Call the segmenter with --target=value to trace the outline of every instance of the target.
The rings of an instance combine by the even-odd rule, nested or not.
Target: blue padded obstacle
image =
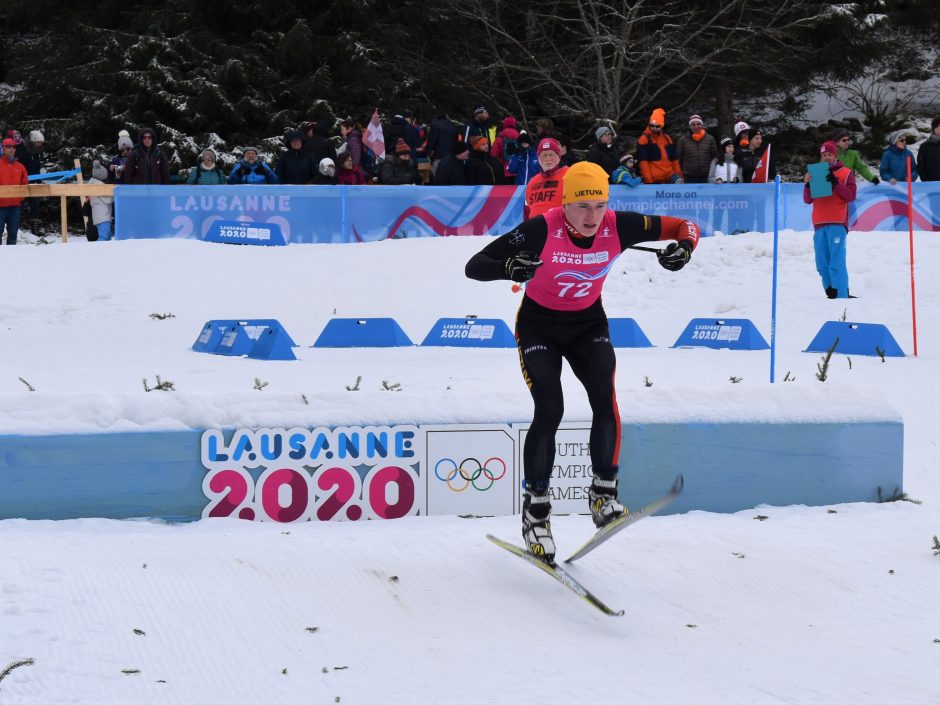
[[[286,331],[276,321],[271,325],[267,326],[261,333],[248,353],[248,357],[254,359],[279,360],[297,360],[292,348],[292,341]]]
[[[654,347],[633,318],[610,318],[609,323],[610,337],[613,347],[628,348],[637,348]]]
[[[199,352],[212,352],[218,344],[222,337],[226,329],[233,327],[237,322],[236,320],[226,319],[208,320],[203,327],[197,339],[192,346],[192,350]]]
[[[769,349],[769,345],[754,325],[749,319],[716,319],[696,318],[690,322],[672,347],[707,347],[715,349],[758,350]]]
[[[248,355],[258,340],[265,331],[271,329],[279,329],[282,342],[289,346],[296,346],[294,342],[276,319],[247,319],[243,320],[230,321],[231,325],[226,326],[216,346],[208,351],[214,354],[230,356],[237,356]]]
[[[838,343],[834,352],[844,354],[879,356],[879,349],[885,356],[896,357],[905,357],[904,353],[886,326],[882,324],[859,323],[842,321],[826,321],[804,352],[828,352],[838,337]]]
[[[390,347],[411,346],[413,343],[393,318],[335,318],[330,320],[312,347]]]
[[[472,347],[509,348],[516,346],[514,335],[505,322],[499,319],[479,319],[471,317],[463,318],[441,318],[434,325],[421,344],[423,346]]]

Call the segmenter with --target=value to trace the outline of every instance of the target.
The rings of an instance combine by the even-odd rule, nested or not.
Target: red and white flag
[[[752,178],[752,183],[766,183],[769,179],[769,170],[771,145],[769,143],[764,152],[756,164]]]
[[[377,159],[384,159],[385,155],[384,133],[381,124],[378,110],[376,108],[369,123],[363,138],[363,143],[375,154]]]

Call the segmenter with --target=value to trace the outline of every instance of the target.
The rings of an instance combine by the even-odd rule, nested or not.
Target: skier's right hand
[[[504,263],[504,270],[507,278],[520,283],[529,281],[533,278],[537,270],[543,263],[539,258],[538,254],[530,251],[521,251],[515,255],[506,259]]]

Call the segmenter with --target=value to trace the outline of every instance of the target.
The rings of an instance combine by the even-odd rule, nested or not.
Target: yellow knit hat
[[[609,200],[609,190],[608,175],[604,169],[595,163],[584,161],[571,166],[565,173],[563,177],[563,193],[562,204],[569,204],[577,201],[594,200]]]

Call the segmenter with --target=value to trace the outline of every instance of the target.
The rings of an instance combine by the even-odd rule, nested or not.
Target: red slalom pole
[[[918,354],[917,339],[916,308],[915,281],[914,255],[913,212],[913,192],[911,176],[912,172],[911,158],[907,157],[908,210],[910,254],[912,318],[913,334],[913,353],[916,358]]]

